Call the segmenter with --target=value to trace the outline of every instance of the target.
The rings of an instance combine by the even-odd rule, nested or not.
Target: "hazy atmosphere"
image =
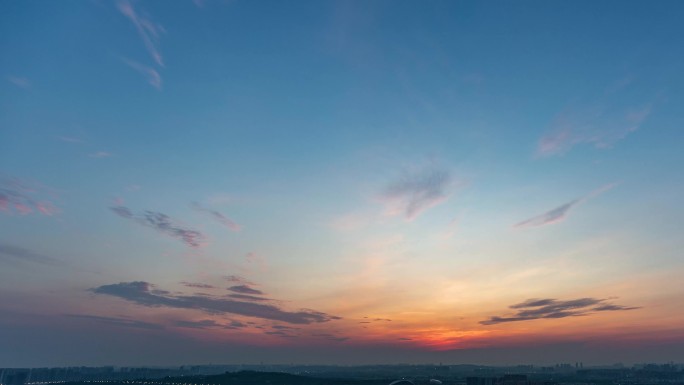
[[[492,364],[577,362],[601,364],[680,360],[684,357],[684,226],[684,1],[208,1],[28,1],[0,1],[0,363],[5,366],[146,365],[209,363],[318,363],[335,364],[451,362]]]

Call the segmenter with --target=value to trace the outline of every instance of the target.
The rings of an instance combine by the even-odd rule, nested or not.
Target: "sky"
[[[552,364],[560,362],[599,364],[680,361],[684,358],[684,237],[684,128],[684,3],[680,1],[241,1],[28,1],[0,1],[0,365],[7,367],[86,365],[162,365],[218,363],[345,364],[405,363]]]

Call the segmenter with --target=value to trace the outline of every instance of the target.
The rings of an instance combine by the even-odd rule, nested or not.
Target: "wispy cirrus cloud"
[[[29,79],[23,77],[13,76],[8,76],[7,79],[8,81],[18,87],[26,89],[31,87],[31,83]]]
[[[408,220],[413,220],[424,211],[441,203],[447,199],[449,194],[448,189],[452,180],[450,173],[443,169],[430,165],[432,166],[416,169],[405,173],[399,179],[391,183],[385,188],[380,197],[381,201],[385,203],[386,207],[386,213],[390,215],[402,215]]]
[[[151,211],[145,211],[140,214],[135,214],[128,208],[124,206],[114,206],[109,209],[122,218],[129,219],[144,226],[152,228],[162,233],[178,239],[191,247],[195,248],[200,247],[202,242],[205,238],[203,234],[198,231],[186,228],[176,223],[167,215],[159,212]]]
[[[190,205],[194,210],[205,213],[209,215],[214,219],[228,228],[233,231],[240,231],[242,228],[242,226],[238,224],[218,211],[209,209],[202,206],[198,202],[194,202]]]
[[[113,156],[113,154],[109,152],[105,151],[100,151],[93,153],[89,154],[89,157],[94,158],[105,158]]]
[[[162,290],[157,290],[152,284],[142,281],[124,282],[116,284],[104,285],[89,290],[94,293],[112,296],[147,307],[160,307],[197,310],[209,314],[222,314],[227,313],[294,324],[306,324],[327,322],[340,318],[324,313],[306,309],[292,312],[284,310],[276,306],[272,305],[238,301],[222,297],[216,297],[192,295],[174,295]]]
[[[570,210],[576,206],[602,193],[611,189],[617,185],[615,182],[601,187],[598,189],[581,198],[570,201],[559,206],[544,213],[525,220],[515,224],[514,227],[519,228],[535,227],[549,225],[563,221],[567,216]]]
[[[61,265],[60,261],[52,257],[46,256],[17,246],[6,244],[0,244],[0,260],[4,259],[12,261],[27,261],[29,262],[47,265]]]
[[[624,311],[637,309],[640,307],[631,307],[613,304],[606,301],[608,299],[586,298],[582,298],[571,300],[562,301],[550,298],[544,299],[529,299],[521,303],[511,305],[509,308],[516,310],[515,314],[504,316],[493,316],[486,320],[480,321],[480,324],[489,325],[510,322],[525,321],[541,319],[554,319],[589,315],[597,312],[612,311]]]
[[[77,144],[81,144],[85,143],[84,140],[75,137],[65,136],[57,136],[56,139],[57,139],[64,142]]]
[[[159,47],[159,39],[161,34],[165,32],[164,28],[159,24],[154,22],[142,12],[138,12],[130,1],[126,0],[121,0],[117,2],[117,7],[120,12],[132,22],[146,49],[157,65],[164,67],[163,59]]]
[[[152,330],[157,330],[162,329],[165,327],[159,324],[125,318],[115,317],[108,317],[91,315],[81,314],[65,314],[64,316],[72,318],[94,321],[101,323],[118,326],[138,328]]]
[[[599,149],[609,148],[629,134],[639,129],[643,123],[652,112],[652,104],[649,103],[640,107],[631,109],[614,109],[610,110],[582,109],[567,112],[558,116],[553,124],[552,128],[539,139],[535,154],[539,157],[550,157],[564,154],[570,151],[573,147],[583,144],[589,144]]]
[[[252,286],[256,284],[252,282],[241,276],[237,275],[228,275],[223,277],[226,281],[242,285],[245,285]]]
[[[580,198],[575,200],[571,201],[564,204],[537,216],[527,219],[516,224],[513,226],[519,228],[540,226],[552,224],[559,222],[565,219],[569,210],[576,205],[581,202]]]
[[[162,88],[162,79],[160,74],[153,68],[145,65],[133,60],[125,58],[121,58],[122,62],[131,68],[135,70],[146,77],[148,83],[154,87],[159,90]]]
[[[59,210],[51,201],[47,199],[47,196],[53,196],[56,194],[49,189],[38,184],[24,181],[17,178],[9,177],[0,177],[0,212],[4,212],[9,213],[13,211],[24,216],[36,212],[48,216],[56,214]]]

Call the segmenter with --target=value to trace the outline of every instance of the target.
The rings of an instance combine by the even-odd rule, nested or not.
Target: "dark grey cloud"
[[[196,283],[192,282],[182,281],[180,283],[187,287],[196,288],[208,289],[212,289],[216,287],[215,286],[208,284],[200,283]]]
[[[224,328],[229,329],[237,329],[247,327],[248,325],[239,321],[233,320],[231,320],[231,322],[225,325],[224,324]]]
[[[250,287],[249,285],[244,284],[242,285],[237,285],[229,287],[227,290],[242,294],[257,295],[261,295],[265,294],[261,291]]]
[[[251,301],[270,301],[273,299],[268,298],[255,296],[251,295],[241,294],[231,294],[227,296],[229,297],[242,300]]]
[[[147,282],[138,281],[136,282],[123,282],[116,284],[104,285],[90,290],[95,293],[108,295],[120,298],[140,305],[152,307],[163,307],[198,310],[210,314],[221,314],[228,313],[295,324],[306,324],[326,322],[340,318],[308,309],[291,312],[283,310],[273,305],[238,301],[226,298],[191,295],[158,294],[155,290],[153,285]]]
[[[242,226],[238,224],[231,219],[227,217],[221,213],[217,211],[206,208],[202,206],[196,202],[192,202],[191,206],[194,210],[205,213],[209,215],[214,219],[228,228],[233,231],[240,231],[242,228]]]
[[[153,211],[145,211],[141,214],[134,214],[129,208],[122,206],[109,207],[113,212],[123,218],[132,220],[142,225],[153,228],[160,232],[175,238],[179,239],[191,247],[199,247],[204,238],[203,234],[197,231],[185,228],[175,223],[170,217],[165,214]]]
[[[215,328],[220,327],[225,327],[213,320],[205,319],[207,320],[194,321],[178,320],[173,323],[173,326],[186,328],[199,329]]]
[[[93,315],[77,314],[65,314],[66,317],[75,318],[94,321],[111,325],[156,330],[165,328],[162,325],[158,324],[125,318],[111,317],[97,316]]]
[[[428,167],[412,172],[404,174],[401,179],[390,184],[382,193],[381,198],[387,203],[390,214],[402,214],[406,219],[411,220],[427,209],[440,203],[446,199],[448,195],[446,190],[451,182],[451,177],[450,173],[444,170],[432,167]]]
[[[278,330],[276,331],[265,331],[264,334],[277,336],[287,338],[295,338],[298,336],[289,333],[285,331]]]
[[[562,221],[566,216],[569,210],[576,205],[582,200],[576,199],[537,216],[528,219],[518,223],[513,226],[520,228],[528,227],[532,227],[541,226],[549,224],[556,223]]]
[[[58,265],[63,264],[58,260],[51,257],[39,254],[23,248],[6,244],[0,244],[0,259],[3,259],[11,261],[25,261],[48,265]]]
[[[481,321],[480,324],[489,325],[508,322],[523,321],[541,319],[553,319],[578,316],[583,316],[604,311],[622,311],[638,309],[638,307],[630,307],[608,303],[607,299],[585,298],[562,301],[554,299],[529,299],[521,303],[515,304],[510,306],[511,309],[516,309],[517,313],[507,316],[493,316],[486,320]]]
[[[116,214],[124,218],[131,219],[135,216],[133,215],[132,211],[128,208],[123,206],[116,206],[114,207],[110,207],[111,210]]]
[[[281,330],[299,330],[300,328],[293,327],[282,325],[275,325],[271,326],[272,329]]]

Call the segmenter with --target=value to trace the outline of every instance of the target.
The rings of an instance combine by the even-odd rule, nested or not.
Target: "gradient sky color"
[[[684,238],[684,128],[684,3],[680,1],[295,1],[66,1],[5,1],[0,4],[0,362],[1,366],[200,364],[204,363],[372,363],[427,362],[502,364],[513,363],[681,361],[684,356]]]

